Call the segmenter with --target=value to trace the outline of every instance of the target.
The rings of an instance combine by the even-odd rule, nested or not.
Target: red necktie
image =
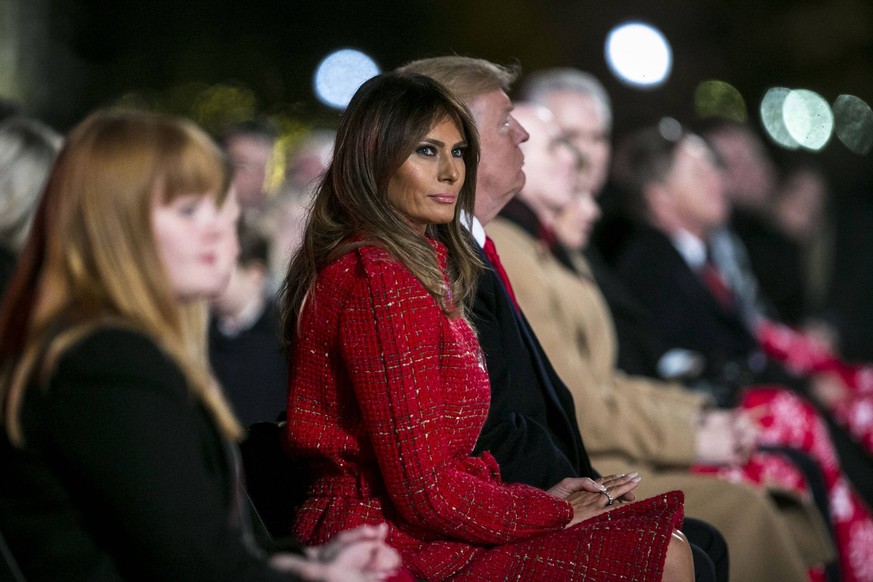
[[[484,251],[487,257],[492,264],[498,276],[502,281],[516,308],[519,309],[519,307],[507,274],[503,267],[493,241],[491,238],[486,236]]]
[[[717,301],[725,308],[731,308],[734,304],[734,299],[733,294],[722,275],[717,268],[711,261],[707,260],[701,268],[700,273],[701,277],[708,288]]]

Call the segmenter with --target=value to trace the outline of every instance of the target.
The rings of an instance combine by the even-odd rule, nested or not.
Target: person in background
[[[808,284],[806,253],[803,235],[799,235],[798,228],[807,228],[807,235],[820,241],[815,245],[820,250],[828,246],[826,230],[816,228],[817,224],[826,224],[822,176],[811,169],[797,173],[798,182],[786,181],[788,194],[778,186],[775,167],[762,142],[748,125],[718,118],[702,120],[699,124],[702,135],[719,158],[731,219],[709,236],[712,258],[736,296],[742,315],[768,353],[799,373],[808,374],[823,371],[832,362],[824,362],[826,356],[832,360],[838,360],[839,334],[832,317],[823,318],[823,278],[818,276],[818,290]],[[796,183],[798,187],[798,197],[789,194]],[[814,272],[827,271],[827,265],[819,265]],[[811,299],[817,297],[817,307],[813,311]],[[828,263],[830,259],[821,257],[820,263]]]
[[[311,204],[313,191],[331,158],[335,132],[323,129],[314,129],[305,134],[294,146],[288,157],[287,168],[283,183],[269,200],[267,207],[256,215],[255,221],[259,228],[267,234],[269,239],[270,255],[268,262],[270,270],[270,290],[278,291],[291,257],[299,247],[308,209]]]
[[[814,407],[801,395],[806,377],[795,376],[766,354],[744,318],[740,301],[712,258],[710,240],[726,223],[729,209],[716,156],[701,137],[686,131],[676,120],[666,119],[632,133],[617,147],[614,171],[634,202],[627,211],[641,221],[640,229],[625,247],[617,269],[638,300],[647,306],[667,340],[705,355],[707,375],[714,383],[733,387],[719,405],[744,408],[756,419],[760,434],[756,444],[796,449],[813,460],[823,477],[843,580],[864,580],[873,573],[869,566],[871,548],[865,531],[873,530],[873,515],[843,472],[827,426]],[[739,467],[714,469],[724,476],[762,482],[775,482],[787,488],[801,491],[806,487],[785,470],[776,478],[771,459],[758,463],[753,455],[752,463]],[[783,388],[785,382],[795,390]]]
[[[315,479],[293,529],[305,542],[320,543],[348,526],[388,520],[388,542],[398,548],[414,575],[423,579],[597,579],[691,580],[693,569],[687,543],[673,533],[681,518],[681,494],[675,491],[645,502],[629,503],[637,475],[607,476],[600,484],[581,478],[576,491],[546,490],[502,481],[499,465],[490,454],[472,455],[489,407],[489,381],[479,344],[469,322],[480,262],[462,224],[460,214],[473,212],[479,152],[478,132],[467,108],[441,85],[424,75],[394,72],[374,77],[360,87],[341,118],[333,159],[318,188],[302,247],[290,264],[284,290],[284,330],[292,352],[292,377],[289,389],[287,447],[290,453],[308,460]]]
[[[675,488],[684,491],[686,514],[713,524],[724,534],[731,552],[731,577],[735,580],[808,580],[807,569],[827,562],[834,554],[827,527],[815,507],[803,498],[786,496],[779,490],[779,505],[760,488],[691,473],[695,464],[731,466],[747,462],[757,437],[754,422],[741,412],[715,409],[704,395],[691,393],[681,385],[627,375],[615,368],[615,338],[609,311],[582,253],[599,215],[586,167],[579,169],[579,156],[564,137],[551,112],[542,106],[517,102],[514,114],[531,135],[524,145],[526,182],[521,191],[485,229],[503,251],[503,263],[520,304],[555,368],[572,393],[581,432],[594,465],[608,472],[638,470],[647,476],[637,490],[642,497]],[[744,520],[735,519],[740,510]]]
[[[29,231],[32,218],[47,177],[61,143],[61,136],[44,124],[34,119],[21,116],[11,116],[0,123],[0,220],[0,298],[6,288]]]
[[[268,240],[269,254],[267,262],[268,267],[269,289],[277,293],[291,258],[300,245],[308,211],[311,201],[311,192],[304,188],[296,185],[293,180],[287,180],[277,191],[276,195],[271,198],[266,209],[251,216],[251,224],[264,233]]]
[[[279,339],[278,311],[269,286],[269,273],[267,265],[269,254],[268,239],[244,218],[239,223],[238,234],[240,246],[240,253],[227,285],[224,290],[210,301],[211,313],[209,329],[209,359],[217,379],[228,398],[238,419],[246,426],[262,421],[274,421],[283,415],[287,399],[288,371],[287,357]]]
[[[300,141],[296,143],[289,156],[287,167],[287,179],[292,185],[309,193],[314,189],[331,159],[335,135],[335,131],[326,129],[312,129]]]
[[[849,321],[837,315],[836,302],[825,318],[810,312],[802,259],[802,248],[779,224],[774,205],[778,187],[775,166],[761,140],[749,125],[716,118],[700,122],[700,130],[718,156],[732,217],[712,234],[709,241],[713,261],[730,287],[742,317],[765,354],[800,379],[816,404],[823,412],[844,470],[868,505],[873,505],[873,481],[869,477],[873,464],[873,426],[868,420],[873,410],[873,367],[869,363],[848,361],[841,352],[844,342],[841,337]],[[816,185],[813,181],[810,193],[814,198]]]
[[[873,365],[847,360],[842,352],[845,330],[856,327],[861,318],[839,317],[839,299],[833,302],[827,314],[810,312],[802,259],[802,247],[781,228],[774,207],[777,185],[776,168],[761,139],[749,125],[716,118],[698,123],[701,134],[718,155],[731,212],[731,218],[709,237],[712,258],[730,287],[745,322],[766,354],[808,385],[809,394],[823,412],[844,470],[868,505],[873,505],[873,481],[869,477],[873,464],[873,425],[868,420],[873,412]],[[834,280],[845,280],[846,263],[855,263],[843,253],[835,257]],[[853,294],[865,287],[855,279],[850,285]]]
[[[795,160],[785,171],[777,187],[772,204],[773,217],[777,225],[797,246],[801,255],[807,302],[803,324],[799,329],[771,321],[760,327],[768,334],[759,334],[774,355],[782,357],[795,372],[826,377],[827,381],[811,383],[811,395],[852,439],[838,444],[841,456],[852,458],[854,463],[867,469],[866,473],[859,472],[855,482],[861,482],[861,492],[870,503],[873,498],[873,482],[866,478],[871,469],[870,460],[873,456],[873,376],[873,365],[869,362],[848,360],[842,353],[833,308],[825,308],[834,260],[834,226],[830,218],[829,189],[827,178],[822,168],[808,160]],[[853,464],[844,460],[846,466]]]
[[[243,431],[208,369],[206,353],[206,298],[218,294],[226,284],[238,251],[234,225],[239,213],[226,160],[209,136],[189,121],[146,113],[102,109],[73,128],[49,178],[27,244],[0,311],[0,469],[0,527],[20,577],[30,580],[173,580],[188,581],[301,580],[382,580],[399,566],[398,554],[384,543],[386,531],[383,525],[347,532],[327,546],[278,552],[269,557],[255,545],[237,477],[234,441]]]
[[[771,211],[777,226],[800,250],[802,279],[804,283],[804,302],[802,306],[802,327],[817,336],[826,345],[835,350],[840,346],[834,325],[827,323],[826,303],[828,299],[834,256],[835,231],[832,219],[831,192],[827,176],[823,168],[809,160],[802,160],[788,165],[778,181],[771,204]]]
[[[721,166],[729,215],[723,229],[740,242],[729,242],[730,246],[741,247],[739,252],[750,277],[754,278],[756,289],[756,309],[771,318],[795,326],[803,325],[807,300],[802,272],[800,249],[777,225],[772,212],[772,203],[778,179],[778,169],[764,143],[748,124],[715,117],[702,120],[695,126],[695,132],[705,139],[717,156]]]
[[[679,381],[697,377],[701,371],[702,358],[691,351],[672,347],[657,333],[653,321],[644,306],[640,304],[614,272],[612,262],[634,227],[619,211],[621,198],[620,193],[606,187],[612,155],[612,112],[610,98],[602,84],[593,76],[585,72],[568,68],[553,68],[533,72],[524,81],[521,88],[522,99],[545,106],[552,112],[564,135],[586,161],[588,186],[604,208],[603,214],[584,252],[587,265],[607,300],[616,329],[618,344],[618,368],[630,374],[650,376]]]
[[[234,167],[233,183],[243,210],[254,209],[264,209],[270,196],[268,190],[271,166],[273,162],[277,132],[269,125],[263,122],[251,120],[233,126],[223,137],[222,144]]]

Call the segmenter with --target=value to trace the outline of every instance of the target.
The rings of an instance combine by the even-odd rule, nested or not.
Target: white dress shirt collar
[[[671,241],[673,245],[692,270],[696,271],[703,267],[707,260],[707,250],[705,242],[700,239],[696,236],[685,230],[680,230],[671,237]]]
[[[480,247],[484,248],[486,239],[486,233],[483,226],[475,216],[468,217],[462,213],[461,220],[462,224],[465,224]]]

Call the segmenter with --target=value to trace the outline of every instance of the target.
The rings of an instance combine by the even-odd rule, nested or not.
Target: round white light
[[[787,129],[783,113],[785,100],[791,90],[784,87],[777,87],[768,90],[761,102],[760,109],[760,113],[763,126],[772,140],[783,147],[789,149],[794,150],[799,147],[799,143],[792,136]]]
[[[873,111],[867,103],[858,97],[850,95],[842,95],[837,98],[833,106],[835,121],[835,132],[846,147],[855,153],[862,155],[870,152],[873,147]]]
[[[833,112],[825,99],[816,93],[805,89],[792,90],[786,97],[783,106],[783,114],[786,127],[789,133],[802,147],[812,150],[820,150],[829,140],[833,131],[834,121]]]
[[[607,37],[605,50],[607,63],[618,79],[629,85],[645,88],[652,88],[661,85],[669,76],[672,66],[672,52],[669,44],[663,34],[651,25],[639,22],[630,22],[619,26],[612,30]]]
[[[360,85],[380,72],[378,65],[368,55],[353,49],[342,49],[332,53],[322,60],[318,66],[314,78],[314,87],[315,93],[319,100],[331,107],[339,109],[345,108]]]

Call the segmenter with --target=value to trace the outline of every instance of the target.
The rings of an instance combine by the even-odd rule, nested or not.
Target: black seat
[[[266,529],[274,539],[287,538],[290,534],[291,524],[295,513],[305,499],[309,481],[307,471],[301,462],[290,459],[285,453],[281,445],[282,429],[280,422],[259,422],[250,426],[247,439],[241,443],[240,447],[248,494]]]

